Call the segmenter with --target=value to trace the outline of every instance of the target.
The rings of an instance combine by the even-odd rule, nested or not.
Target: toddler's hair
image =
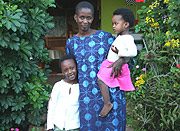
[[[66,54],[68,55],[65,55],[60,58],[58,63],[59,65],[60,72],[62,72],[61,68],[61,64],[64,60],[73,59],[77,67],[77,63],[75,58],[74,55],[70,54]]]
[[[116,9],[113,13],[113,17],[115,15],[121,15],[126,22],[129,22],[129,28],[133,27],[135,22],[135,18],[133,13],[132,10],[131,10],[127,8],[120,8]]]
[[[92,4],[86,1],[83,1],[79,2],[76,6],[75,10],[75,14],[78,14],[78,11],[83,8],[89,8],[92,12],[93,16],[94,14],[94,8]]]

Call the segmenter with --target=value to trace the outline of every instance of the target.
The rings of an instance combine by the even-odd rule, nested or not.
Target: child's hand
[[[114,53],[118,54],[118,50],[119,51],[114,45],[111,45],[111,49]]]

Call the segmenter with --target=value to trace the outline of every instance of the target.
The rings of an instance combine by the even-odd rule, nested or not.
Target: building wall
[[[138,19],[138,15],[136,14],[137,10],[141,8],[141,6],[146,5],[146,6],[150,4],[151,4],[152,1],[155,1],[153,0],[145,0],[148,1],[144,3],[142,2],[136,4],[138,5],[134,5],[130,6],[126,5],[126,0],[101,0],[101,29],[108,32],[113,33],[114,33],[112,29],[112,18],[113,14],[112,16],[114,10],[117,10],[115,9],[123,7],[128,8],[130,8],[133,12],[135,16],[135,19]]]

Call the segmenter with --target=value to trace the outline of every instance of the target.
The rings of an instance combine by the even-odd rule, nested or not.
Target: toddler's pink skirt
[[[112,62],[111,62],[106,59],[101,65],[100,69],[97,75],[97,77],[101,80],[107,85],[111,88],[120,87],[120,90],[129,91],[131,91],[135,90],[135,89],[132,83],[130,75],[130,71],[128,67],[128,64],[124,64],[122,67],[121,72],[121,76],[119,75],[118,77],[114,78],[115,72],[113,75],[111,79],[110,77],[112,69],[112,68],[113,67],[109,68],[106,67],[110,65],[114,63]]]

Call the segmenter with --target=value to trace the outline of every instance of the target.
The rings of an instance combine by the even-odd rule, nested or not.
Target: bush
[[[29,123],[40,125],[40,120],[38,116],[42,114],[46,107],[43,104],[47,103],[48,97],[47,86],[45,86],[46,80],[47,79],[46,74],[48,71],[41,68],[38,65],[39,62],[43,62],[47,63],[51,60],[48,57],[48,52],[46,48],[44,48],[44,38],[46,31],[55,25],[51,22],[52,18],[46,11],[47,8],[54,6],[54,0],[0,0],[0,97],[1,95],[0,104],[0,117],[1,121],[0,126],[0,130],[4,130],[9,129],[12,127],[16,127],[22,130],[26,130]]]
[[[130,104],[133,109],[129,116],[128,121],[130,125],[135,127],[136,130],[159,131],[165,131],[180,130],[180,66],[180,40],[179,42],[180,34],[180,0],[155,0],[149,7],[143,6],[138,12],[140,18],[140,22],[135,26],[136,32],[142,32],[145,44],[143,50],[139,52],[137,57],[135,58],[137,65],[133,69],[132,80],[136,88],[136,92],[127,92],[127,100]]]

